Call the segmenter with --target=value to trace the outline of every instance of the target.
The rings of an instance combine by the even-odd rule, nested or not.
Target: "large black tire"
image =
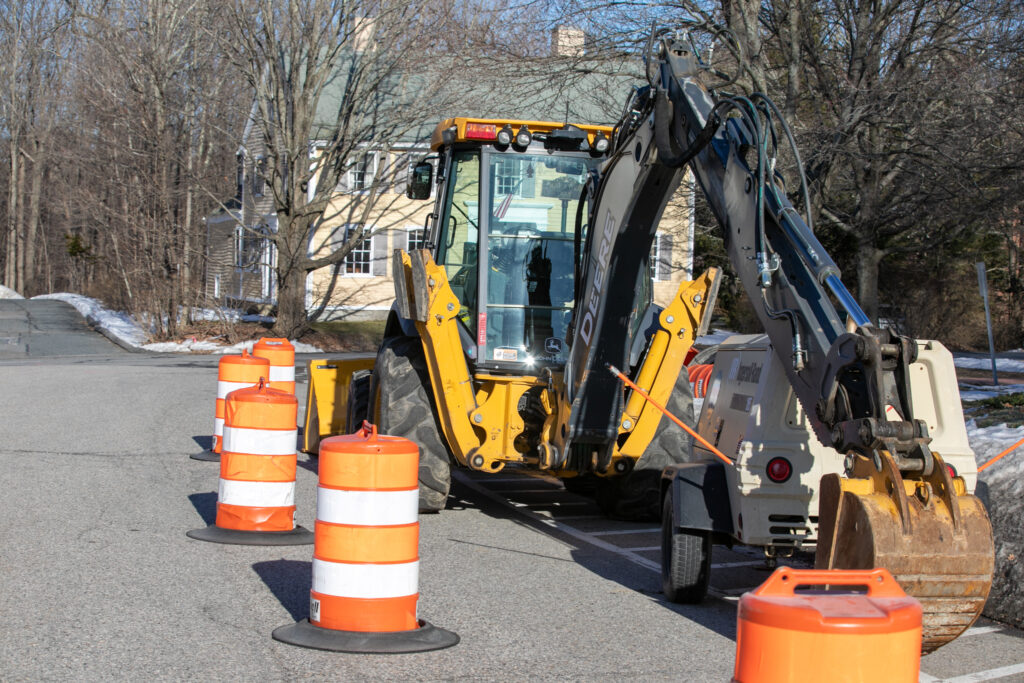
[[[700,603],[705,597],[708,590],[711,567],[711,537],[709,532],[687,531],[676,529],[673,520],[672,510],[673,504],[671,486],[665,496],[662,512],[661,533],[661,567],[662,591],[668,601],[679,603]]]
[[[429,376],[420,339],[407,337],[392,337],[384,340],[378,352],[370,383],[368,414],[372,414],[379,433],[407,438],[417,444],[420,450],[419,479],[419,512],[437,512],[445,507],[451,481],[449,452],[441,434],[429,382]]]
[[[364,420],[369,419],[369,398],[371,378],[371,370],[358,370],[352,374],[348,390],[346,420],[346,434],[352,434],[360,428]]]
[[[657,521],[661,515],[661,473],[666,466],[691,460],[692,439],[683,429],[663,415],[658,425],[654,438],[632,471],[623,477],[603,478],[598,482],[596,500],[603,513],[617,519],[636,521]],[[665,407],[689,426],[694,426],[693,402],[692,389],[684,367]]]

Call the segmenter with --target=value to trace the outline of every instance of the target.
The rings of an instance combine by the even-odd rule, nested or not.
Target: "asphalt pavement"
[[[0,359],[109,355],[120,351],[120,347],[92,329],[73,306],[62,301],[54,300],[0,299]]]
[[[0,338],[17,336],[21,354],[0,355],[0,486],[4,500],[0,528],[0,680],[626,680],[726,681],[733,673],[737,586],[698,606],[676,606],[663,601],[648,546],[618,552],[607,541],[619,531],[588,526],[585,504],[560,497],[549,503],[513,503],[515,482],[457,477],[447,511],[421,516],[419,617],[459,634],[462,642],[450,649],[424,654],[384,656],[335,654],[293,647],[270,639],[272,629],[307,617],[312,546],[270,548],[211,544],[186,538],[185,531],[212,523],[218,482],[218,465],[187,458],[210,444],[218,357],[127,353],[71,320],[66,335],[93,334],[96,338],[78,345],[41,321],[49,314],[26,309],[21,318],[0,306]],[[985,623],[982,628],[924,659],[925,681],[948,679],[996,670],[1011,671],[1024,662],[1024,640],[1019,631]],[[315,461],[300,453],[296,497],[298,524],[313,527],[316,483]],[[561,523],[544,521],[561,508]],[[300,370],[300,406],[305,391]],[[542,492],[519,489],[528,498]]]

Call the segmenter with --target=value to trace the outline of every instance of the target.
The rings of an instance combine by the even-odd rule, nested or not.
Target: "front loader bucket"
[[[816,554],[816,567],[831,569],[866,569],[880,567],[888,569],[907,593],[921,602],[923,609],[922,653],[926,654],[956,638],[978,618],[986,602],[995,568],[992,529],[986,512],[978,498],[967,494],[963,480],[951,477],[938,454],[931,475],[904,480],[889,453],[882,452],[874,461],[858,454],[850,479],[834,474],[823,476],[819,496],[819,536]]]

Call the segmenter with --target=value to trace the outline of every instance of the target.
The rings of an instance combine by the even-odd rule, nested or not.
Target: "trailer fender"
[[[676,528],[686,530],[711,531],[716,537],[732,537],[733,527],[728,487],[724,465],[718,461],[672,464],[664,469],[662,477],[664,491],[671,487],[673,503],[673,521]]]

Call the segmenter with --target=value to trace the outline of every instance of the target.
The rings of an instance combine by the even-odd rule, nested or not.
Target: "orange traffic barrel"
[[[218,377],[213,439],[211,449],[189,456],[194,459],[205,461],[219,461],[222,448],[225,400],[228,394],[238,389],[250,387],[257,384],[261,378],[269,378],[270,365],[267,359],[253,356],[244,350],[240,356],[223,356],[218,363]]]
[[[319,478],[309,618],[274,630],[272,638],[298,646],[342,652],[379,653],[417,652],[451,647],[460,641],[457,635],[417,618],[419,560],[418,555],[418,446],[404,438],[379,435],[375,427],[366,421],[357,433],[323,439],[319,451]]]
[[[714,366],[711,364],[700,364],[687,367],[689,380],[691,384],[694,398],[704,398],[707,392],[709,382]]]
[[[296,545],[313,543],[313,533],[294,524],[295,509],[294,496],[297,460],[296,400],[293,395],[270,388],[261,380],[257,386],[233,391],[226,398],[224,435],[215,525],[187,532],[189,537],[213,542],[252,545]]]
[[[918,681],[922,633],[922,608],[919,602],[906,594],[887,570],[800,570],[783,567],[777,570],[759,587],[741,597],[738,610],[737,647],[734,681],[740,683],[808,683],[822,681],[834,682],[911,683]]]
[[[271,388],[295,394],[295,350],[293,346],[286,338],[261,338],[253,345],[253,356],[267,359],[270,365],[269,383]]]

